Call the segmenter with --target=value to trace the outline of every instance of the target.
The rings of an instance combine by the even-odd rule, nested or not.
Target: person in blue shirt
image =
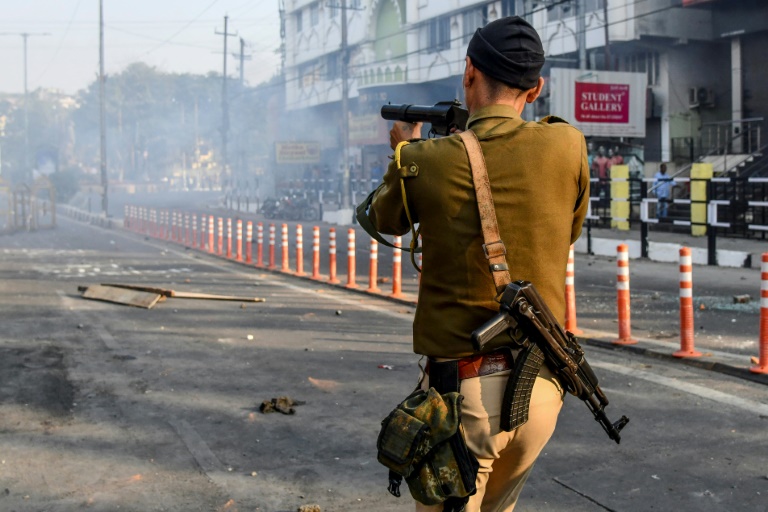
[[[658,199],[657,214],[657,218],[661,219],[668,217],[668,208],[672,193],[672,189],[675,185],[674,180],[667,175],[667,167],[665,163],[661,163],[659,170],[654,177],[654,189],[656,196]]]

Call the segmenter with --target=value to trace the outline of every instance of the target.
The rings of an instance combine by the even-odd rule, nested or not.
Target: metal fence
[[[768,178],[753,178],[717,178],[707,179],[685,178],[669,178],[675,185],[676,192],[668,199],[656,197],[653,191],[654,179],[639,179],[635,178],[600,180],[595,178],[591,179],[591,191],[590,204],[586,222],[588,249],[591,253],[591,228],[613,228],[618,223],[625,223],[625,229],[639,229],[641,236],[641,256],[648,257],[649,227],[653,225],[661,229],[665,226],[671,230],[677,227],[691,228],[695,226],[706,227],[709,264],[716,264],[717,237],[732,237],[762,240],[768,239]],[[629,182],[629,193],[627,198],[611,198],[611,184]],[[691,199],[691,185],[705,182],[707,193],[703,199]],[[615,214],[617,203],[629,202],[628,214],[620,217]],[[696,205],[701,205],[700,215],[691,215]]]

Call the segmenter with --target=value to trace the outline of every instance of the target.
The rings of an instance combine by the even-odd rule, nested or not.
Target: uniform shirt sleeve
[[[408,232],[410,227],[403,203],[400,181],[400,172],[394,159],[389,165],[387,171],[383,177],[383,181],[376,191],[369,212],[369,218],[379,233],[394,235],[402,235]]]
[[[571,239],[571,244],[575,243],[581,233],[582,225],[587,213],[590,199],[590,172],[587,155],[586,143],[583,139],[582,144],[581,159],[578,183],[579,190],[576,203],[574,208],[574,212]]]

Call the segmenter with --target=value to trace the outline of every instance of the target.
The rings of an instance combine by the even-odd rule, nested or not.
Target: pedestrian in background
[[[657,214],[657,218],[664,219],[668,217],[668,206],[671,199],[672,189],[675,185],[673,179],[667,176],[667,165],[663,162],[660,166],[659,170],[654,177],[654,189],[656,196],[658,199]]]

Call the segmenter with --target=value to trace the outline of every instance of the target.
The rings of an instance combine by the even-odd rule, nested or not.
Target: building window
[[[652,86],[659,85],[660,64],[659,53],[655,52],[646,52],[630,55],[625,57],[624,64],[626,71],[643,73],[644,71],[647,75],[647,85]]]
[[[463,29],[463,39],[464,45],[468,43],[477,29],[487,25],[487,6],[483,7],[464,12],[462,15]]]
[[[350,0],[349,5],[350,8],[355,9],[360,9],[361,7],[361,0]]]
[[[555,3],[547,6],[547,18],[549,22],[554,22],[564,20],[575,16],[575,10],[570,2],[566,2],[562,3]]]
[[[304,65],[300,67],[299,72],[301,87],[304,88],[309,88],[320,81],[321,77],[320,74],[320,70],[319,66],[317,62],[313,62]]]
[[[336,19],[340,10],[341,9],[339,0],[331,0],[327,5],[329,14],[329,18],[334,19]]]
[[[334,80],[338,78],[340,73],[340,62],[339,57],[341,56],[337,53],[333,53],[326,57],[326,61],[325,76],[326,80]]]
[[[514,16],[516,13],[515,4],[516,0],[502,0],[502,17]]]
[[[427,50],[431,53],[444,50],[450,48],[450,17],[446,16],[445,17],[435,18],[430,21],[428,27],[428,45]]]
[[[296,21],[296,28],[297,32],[301,32],[303,29],[302,11],[298,11],[295,13]]]
[[[310,23],[312,27],[316,26],[319,22],[320,17],[319,14],[319,4],[316,3],[310,6]]]
[[[585,12],[589,12],[600,11],[602,12],[605,6],[605,0],[584,0]]]

